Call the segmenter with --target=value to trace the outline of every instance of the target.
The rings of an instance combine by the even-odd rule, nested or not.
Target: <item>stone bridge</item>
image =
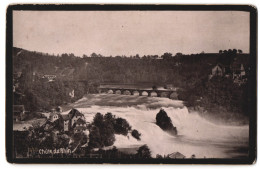
[[[142,89],[126,88],[119,88],[99,87],[98,89],[100,94],[101,93],[112,91],[111,93],[115,94],[120,92],[120,94],[126,94],[127,92],[132,95],[134,95],[134,93],[138,92],[139,96],[143,96],[144,94],[142,93],[146,92],[149,98],[150,97],[152,96],[152,93],[156,93],[156,96],[159,97],[165,97],[177,99],[177,97],[178,95],[176,90],[164,90],[148,89]]]

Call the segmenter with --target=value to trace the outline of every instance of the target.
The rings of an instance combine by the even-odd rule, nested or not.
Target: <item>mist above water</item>
[[[118,95],[112,94],[98,94],[94,95],[89,95],[71,105],[72,106],[82,112],[85,116],[87,121],[91,122],[95,114],[99,112],[103,114],[110,112],[114,115],[126,119],[132,127],[132,129],[137,129],[141,134],[141,141],[138,141],[129,134],[129,138],[121,135],[116,135],[116,140],[114,145],[118,148],[133,148],[145,144],[147,144],[151,151],[154,158],[156,154],[165,155],[178,151],[188,158],[195,154],[196,158],[238,158],[242,156],[247,156],[247,151],[249,135],[249,126],[232,126],[218,125],[208,121],[199,116],[197,113],[189,113],[187,108],[183,105],[182,101],[173,100],[166,98],[139,96]],[[174,126],[177,127],[178,135],[176,136],[169,135],[156,125],[156,115],[162,107],[171,119]]]

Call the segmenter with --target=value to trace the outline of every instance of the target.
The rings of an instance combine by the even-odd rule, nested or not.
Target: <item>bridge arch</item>
[[[132,95],[138,96],[139,95],[139,91],[135,90],[133,90],[132,93]]]
[[[110,89],[106,91],[106,93],[111,94],[113,94],[114,93],[112,89]]]
[[[116,89],[115,91],[114,89],[115,94],[122,94],[121,90],[120,89]]]
[[[148,96],[150,94],[146,91],[140,91],[139,94],[140,96]],[[141,94],[142,95],[140,95],[140,94]]]
[[[169,92],[161,92],[161,97],[167,97],[165,98],[169,97]]]
[[[131,91],[129,90],[123,90],[120,92],[124,95],[131,95]]]
[[[151,97],[157,97],[158,95],[156,91],[151,91],[150,94]]]

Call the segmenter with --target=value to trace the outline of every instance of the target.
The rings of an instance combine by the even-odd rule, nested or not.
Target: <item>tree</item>
[[[97,57],[99,56],[95,53],[92,53],[91,56],[92,57],[96,58]]]
[[[107,113],[104,118],[103,115],[101,113],[97,113],[94,118],[93,122],[93,126],[94,125],[98,128],[102,145],[107,146],[112,146],[115,140],[114,132],[115,134],[113,123],[113,115],[111,113]]]
[[[100,128],[101,139],[105,147],[106,146],[110,146],[114,144],[115,138],[115,134],[114,136],[115,130],[114,132],[113,124],[109,121],[104,121],[102,126],[104,127]]]
[[[116,134],[118,134],[127,135],[129,130],[131,130],[131,126],[129,124],[125,119],[121,118],[117,118],[116,121],[116,123],[114,125],[114,129]]]
[[[170,53],[166,53],[168,52],[164,53],[161,57],[164,59],[168,59],[172,58],[172,54]]]
[[[156,158],[158,159],[162,159],[164,157],[162,155],[158,154],[156,154]]]
[[[93,123],[96,127],[102,127],[104,118],[103,119],[103,115],[101,113],[97,113],[94,118]]]
[[[82,57],[84,58],[88,58],[88,56],[84,54],[83,55]]]
[[[139,158],[151,158],[151,152],[148,146],[146,145],[144,145],[140,147],[137,151],[136,157]]]
[[[152,88],[153,90],[157,90],[157,86],[155,85],[153,85]]]
[[[94,126],[93,125],[90,131],[89,137],[89,141],[88,145],[93,148],[98,148],[103,147],[103,144],[101,138],[100,132],[98,127]]]
[[[175,56],[182,56],[183,54],[179,52],[178,53],[177,52]]]
[[[137,53],[135,57],[134,55],[134,58],[139,59],[140,59],[139,53],[138,55]]]
[[[109,112],[104,115],[104,120],[112,123],[113,124],[115,124],[115,117],[116,116],[112,115],[113,114]]]

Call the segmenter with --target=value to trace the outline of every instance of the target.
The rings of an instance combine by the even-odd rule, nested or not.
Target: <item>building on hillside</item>
[[[216,76],[220,77],[224,76],[225,72],[226,72],[225,68],[226,67],[221,64],[218,64],[212,68],[211,73],[209,76],[209,79],[211,79],[211,78]]]
[[[183,159],[186,157],[184,155],[178,152],[175,152],[168,155],[168,157],[172,159]]]
[[[211,79],[213,77],[224,77],[229,78],[231,75],[231,71],[232,73],[230,66],[228,65],[224,65],[219,63],[211,69],[211,74],[209,75],[209,79]]]
[[[61,107],[59,105],[56,109],[57,112],[62,113],[63,111]]]
[[[45,124],[49,130],[50,127],[55,127],[60,130],[63,131],[67,132],[72,131],[77,133],[80,132],[85,131],[87,128],[88,123],[85,120],[85,119],[84,115],[77,110],[76,109],[72,109],[68,114],[60,114],[60,112],[62,110],[60,109],[58,109],[59,107],[55,109],[54,109],[49,113],[44,113],[45,117],[47,117],[47,120]],[[77,128],[77,130],[74,129],[77,127],[84,127],[82,128]],[[59,112],[57,110],[60,110]]]
[[[69,113],[70,114],[68,114],[71,120],[71,125],[72,127],[74,123],[80,118],[85,121],[85,119],[84,115],[77,110],[76,109],[72,109]]]
[[[13,105],[13,120],[16,121],[21,121],[25,119],[25,110],[24,105]]]
[[[246,72],[246,71],[243,64],[237,63],[236,62],[231,65],[232,73],[233,82],[238,84],[240,85],[246,82],[247,81]]]

